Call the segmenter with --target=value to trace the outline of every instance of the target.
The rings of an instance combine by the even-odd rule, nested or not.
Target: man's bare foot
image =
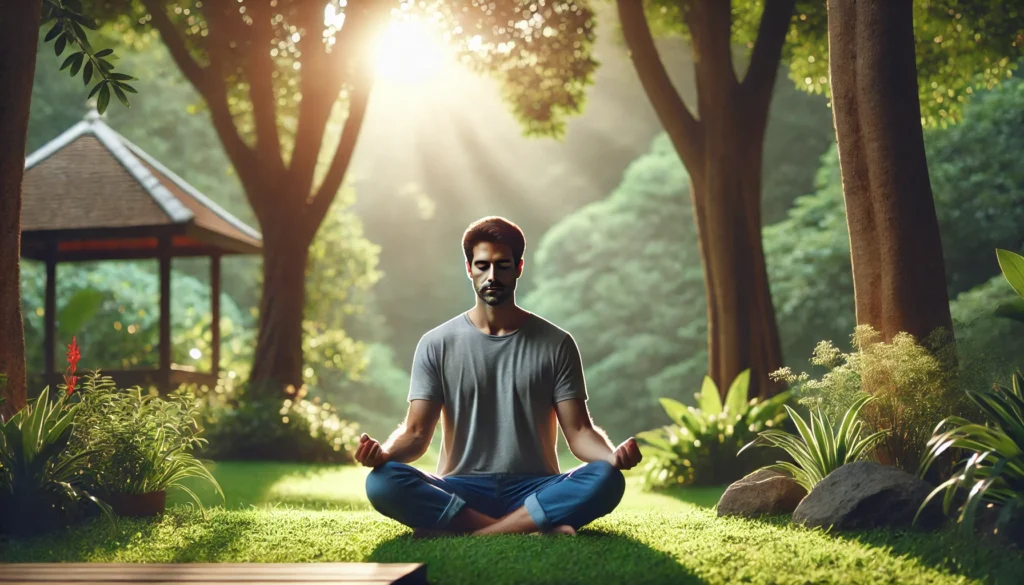
[[[560,525],[554,527],[547,531],[535,533],[535,534],[548,535],[561,535],[576,536],[576,530],[572,526],[568,525]]]

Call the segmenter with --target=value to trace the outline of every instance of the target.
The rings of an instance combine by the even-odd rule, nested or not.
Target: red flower
[[[67,356],[68,367],[64,375],[65,382],[67,387],[67,394],[70,395],[75,389],[75,385],[78,379],[74,374],[77,368],[77,364],[80,358],[80,351],[75,336],[73,336],[72,343],[68,345]]]

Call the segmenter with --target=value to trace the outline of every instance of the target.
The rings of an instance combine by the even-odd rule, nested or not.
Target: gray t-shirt
[[[563,400],[587,397],[583,367],[577,346],[570,334],[533,313],[520,329],[506,335],[496,336],[483,333],[471,322],[466,312],[425,333],[417,345],[411,375],[409,400],[424,399],[442,402],[442,449],[436,473],[442,476],[506,473],[551,475],[560,473],[556,452],[557,422],[554,404]]]

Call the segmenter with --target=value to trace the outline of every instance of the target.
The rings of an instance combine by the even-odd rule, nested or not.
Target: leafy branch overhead
[[[130,106],[126,93],[137,93],[136,89],[127,83],[135,78],[127,74],[113,71],[113,65],[108,58],[114,57],[112,49],[104,49],[96,52],[89,42],[85,29],[97,30],[95,23],[82,14],[81,0],[44,0],[42,19],[43,26],[53,22],[44,39],[46,43],[53,40],[55,53],[59,58],[69,46],[79,48],[65,59],[61,66],[61,71],[70,68],[70,76],[75,77],[81,70],[83,82],[87,87],[94,78],[98,80],[89,94],[89,98],[97,96],[97,111],[104,113],[110,101],[111,91],[123,105]]]

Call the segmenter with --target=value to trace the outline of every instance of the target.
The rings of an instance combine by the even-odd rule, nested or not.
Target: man
[[[612,511],[622,498],[625,484],[621,470],[633,468],[643,458],[633,437],[614,449],[604,432],[593,425],[586,404],[587,395],[580,354],[571,334],[516,305],[514,292],[524,267],[525,236],[516,225],[500,217],[487,217],[471,224],[462,237],[467,272],[476,293],[476,306],[423,335],[417,346],[412,369],[408,414],[404,422],[383,445],[363,433],[354,458],[373,469],[366,478],[367,495],[375,510],[414,529],[416,535],[522,533],[541,532],[573,535],[580,527]],[[442,413],[443,443],[436,476],[406,465],[424,455]],[[557,421],[573,455],[587,464],[560,474],[556,453]]]

